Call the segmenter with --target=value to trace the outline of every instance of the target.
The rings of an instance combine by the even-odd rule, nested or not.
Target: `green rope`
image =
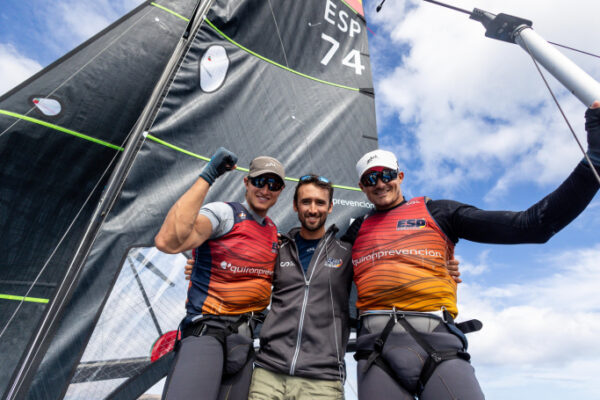
[[[80,133],[69,129],[34,118],[23,115],[5,110],[0,109],[0,114],[2,114],[33,123],[64,133],[105,146],[119,151],[125,150],[121,147],[105,141]]]
[[[174,11],[167,8],[154,2],[151,2],[150,4],[171,14],[187,22],[191,21],[187,18],[179,14]]]
[[[230,38],[221,31],[209,20],[206,17],[205,20],[209,26],[214,29],[217,33],[234,45],[254,56],[260,59],[287,71],[311,80],[321,83],[336,87],[359,92],[359,88],[355,88],[319,79],[289,68],[276,62],[266,58],[236,42]]]
[[[207,18],[204,20],[220,35],[234,45],[254,56],[264,61],[290,72],[308,79],[321,83],[336,87],[359,92],[360,89],[339,84],[319,79],[311,76],[292,69],[262,56],[255,52],[243,46],[227,36],[221,31]],[[163,10],[189,22],[190,20],[169,9],[156,3],[152,2],[151,5]],[[356,13],[354,9],[344,2],[350,9]]]
[[[171,149],[182,153],[202,160],[208,162],[210,161],[210,158],[205,157],[169,143],[152,135],[148,133],[146,137],[151,140],[166,147]],[[359,188],[339,185],[332,185],[334,188],[345,189],[343,190],[361,191]],[[286,177],[284,179],[288,181],[298,182],[299,180],[298,178]],[[236,169],[237,170],[245,172],[249,172],[249,169],[237,166]]]
[[[28,302],[41,303],[45,304],[49,302],[49,299],[38,298],[30,297],[17,296],[13,295],[0,294],[0,299],[3,299],[17,301],[24,301]]]

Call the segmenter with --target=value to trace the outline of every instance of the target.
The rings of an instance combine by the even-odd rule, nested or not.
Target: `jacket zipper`
[[[327,237],[323,237],[324,241],[315,260],[315,265],[308,280],[307,279],[301,264],[299,264],[300,268],[305,280],[305,287],[304,296],[298,328],[298,332],[297,337],[296,346],[294,354],[290,368],[290,375],[293,376],[295,372],[296,365],[300,350],[302,334],[307,303],[310,286],[310,282],[316,268],[317,262],[319,259],[323,250],[327,245],[328,240],[331,235],[331,232]],[[296,249],[296,256],[299,261],[297,245],[294,240],[294,245]]]

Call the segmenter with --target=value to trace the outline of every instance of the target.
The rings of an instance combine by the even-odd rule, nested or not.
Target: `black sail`
[[[124,141],[137,119],[188,23],[172,14],[146,3],[0,98],[0,251],[3,255],[0,261],[0,351],[0,393],[5,392],[9,380],[30,338],[62,278],[113,167]],[[171,9],[183,15],[191,15],[197,1],[164,1]]]
[[[130,382],[137,382],[151,369],[149,348],[160,335],[175,328],[184,311],[185,284],[182,280],[183,255],[167,256],[153,249],[153,239],[171,205],[194,182],[206,161],[218,147],[223,146],[238,154],[240,170],[231,172],[217,181],[210,190],[207,201],[225,200],[242,201],[244,196],[242,180],[251,159],[259,155],[272,155],[284,163],[289,178],[277,204],[269,213],[280,229],[286,230],[298,223],[292,205],[294,180],[310,172],[326,176],[335,184],[334,210],[328,221],[345,230],[352,218],[363,214],[371,207],[356,186],[357,179],[354,164],[363,153],[378,147],[365,19],[340,0],[270,1],[259,0],[219,1],[213,3],[198,31],[191,33],[190,44],[139,136],[130,143],[133,155],[127,173],[117,180],[119,190],[97,233],[81,274],[52,341],[34,380],[29,396],[34,399],[77,398],[105,398],[111,391],[133,397],[139,394],[139,387],[128,392],[121,390]],[[188,21],[178,2],[162,3],[165,8],[176,10],[179,17],[164,11],[186,26]],[[130,81],[137,80],[139,72],[127,75]]]

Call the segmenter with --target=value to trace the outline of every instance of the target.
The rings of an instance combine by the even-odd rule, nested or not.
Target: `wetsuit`
[[[527,210],[520,212],[482,210],[472,206],[454,201],[417,199],[402,203],[390,210],[378,211],[356,220],[342,239],[354,243],[353,260],[359,297],[357,306],[364,316],[357,343],[359,351],[368,352],[374,349],[374,343],[390,318],[384,315],[376,315],[395,306],[398,311],[408,311],[406,319],[429,341],[446,350],[465,350],[459,336],[453,334],[438,317],[424,313],[410,316],[411,312],[428,312],[442,305],[456,316],[456,302],[449,279],[443,276],[437,262],[450,257],[453,245],[461,238],[479,242],[504,244],[527,243],[543,243],[577,217],[591,201],[598,190],[599,186],[588,166],[581,162],[563,183],[553,192]],[[359,399],[412,398],[417,389],[418,381],[427,354],[402,324],[396,324],[387,339],[382,354],[395,379],[375,364],[365,369],[368,360],[363,358],[358,364]],[[469,363],[462,358],[442,362],[428,380],[419,398],[424,400],[453,398],[468,399],[482,399],[483,395]],[[442,290],[436,304],[435,293],[428,292],[429,282]],[[413,201],[421,202],[422,207],[406,213],[402,210],[410,208]],[[368,248],[365,239],[377,239],[374,247]],[[430,237],[418,236],[429,229]],[[395,282],[394,289],[388,285],[390,281]],[[382,237],[374,232],[381,228]],[[396,234],[404,240],[394,240]],[[406,289],[393,291],[400,286]]]
[[[209,218],[213,227],[212,237],[194,251],[195,262],[188,291],[187,314],[181,325],[182,337],[176,358],[166,384],[163,397],[169,399],[201,398],[206,399],[246,399],[252,371],[252,322],[240,319],[249,313],[263,311],[269,303],[271,294],[271,285],[277,253],[277,229],[268,217],[262,218],[250,211],[246,203],[211,203],[201,208],[201,213]],[[234,373],[228,370],[231,365],[228,361],[232,352],[243,348],[247,357],[236,360],[240,369]]]

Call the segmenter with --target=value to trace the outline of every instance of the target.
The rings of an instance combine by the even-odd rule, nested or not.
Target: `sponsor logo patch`
[[[280,262],[280,267],[284,268],[289,267],[294,267],[296,264],[292,261],[287,261],[283,262]]]
[[[329,268],[339,268],[342,264],[342,259],[328,258],[327,259],[325,263],[325,266]]]
[[[424,228],[427,224],[425,219],[405,219],[401,220],[398,220],[397,225],[397,230],[416,230]]]
[[[230,263],[224,260],[219,265],[221,269],[226,270],[232,273],[236,274],[259,275],[265,275],[269,276],[273,275],[273,271],[267,270],[259,267],[245,266],[237,266]]]

